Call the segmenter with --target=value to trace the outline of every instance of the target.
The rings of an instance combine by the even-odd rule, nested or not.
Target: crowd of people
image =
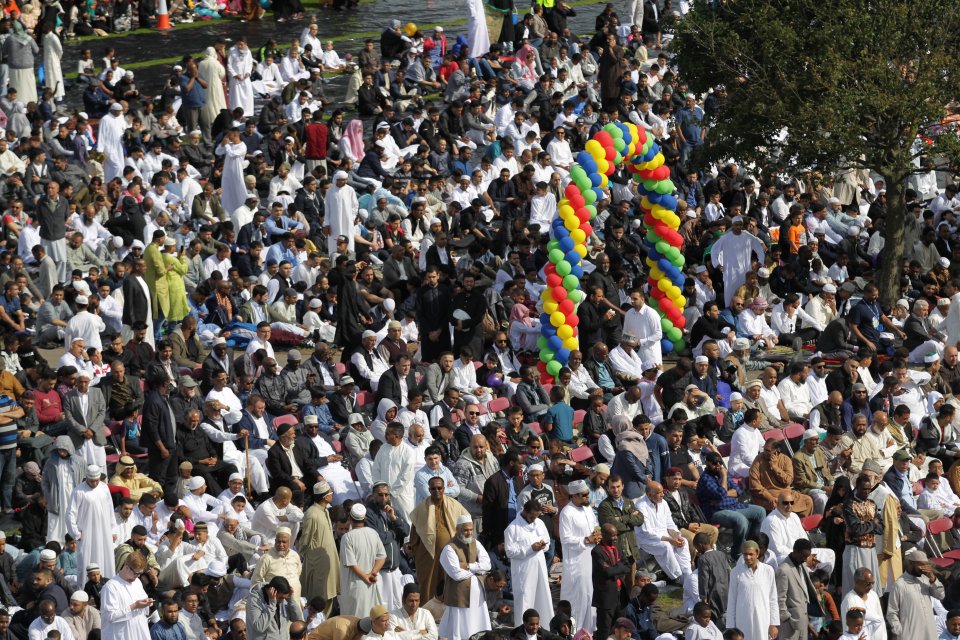
[[[284,48],[217,41],[200,60],[185,55],[154,100],[143,97],[111,49],[100,63],[85,49],[78,66],[85,111],[67,114],[62,105],[57,2],[34,25],[15,15],[0,23],[3,39],[0,208],[0,508],[10,529],[0,536],[0,640],[415,640],[654,640],[682,636],[687,640],[953,640],[960,638],[960,583],[955,577],[960,517],[960,305],[956,185],[926,162],[908,184],[907,251],[896,305],[884,307],[873,279],[884,249],[885,191],[868,172],[788,174],[700,160],[713,122],[731,108],[722,85],[699,97],[689,92],[668,51],[673,24],[691,7],[662,0],[630,0],[622,23],[613,4],[596,16],[595,33],[578,37],[566,23],[576,12],[563,2],[539,0],[514,23],[512,1],[493,0],[485,10],[470,2],[468,32],[456,38],[396,21],[342,60],[313,20]],[[644,205],[629,174],[618,167],[596,201],[575,314],[578,344],[555,379],[541,375],[540,361],[551,353],[540,327],[552,228],[576,155],[606,123],[630,121],[658,142],[675,189],[685,261],[683,342],[666,338],[651,296]],[[349,75],[345,98],[325,95],[324,72]],[[46,88],[38,98],[34,33],[42,41]],[[276,13],[280,20],[301,18],[295,1]]]

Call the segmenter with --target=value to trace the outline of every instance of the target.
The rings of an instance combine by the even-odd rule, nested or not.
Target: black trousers
[[[611,609],[597,607],[596,612],[596,633],[594,637],[598,640],[602,639],[605,640],[609,637],[613,623],[621,612],[621,608]]]
[[[152,448],[148,448],[149,456],[149,476],[161,484],[164,490],[165,495],[170,491],[175,490],[177,479],[179,460],[175,451],[170,451],[169,457],[165,459],[161,457],[160,452]]]

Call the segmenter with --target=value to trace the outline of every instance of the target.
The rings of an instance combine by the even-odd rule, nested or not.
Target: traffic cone
[[[159,0],[157,21],[155,26],[159,30],[170,30],[171,26],[169,18],[166,0]]]

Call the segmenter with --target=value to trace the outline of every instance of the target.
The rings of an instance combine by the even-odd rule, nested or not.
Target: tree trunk
[[[904,198],[905,184],[902,172],[886,171],[878,171],[884,180],[886,190],[887,206],[883,236],[886,242],[880,256],[880,267],[879,276],[876,281],[878,287],[881,304],[892,309],[900,295],[900,279],[902,272],[902,262],[905,254],[904,241],[904,221],[907,214]]]

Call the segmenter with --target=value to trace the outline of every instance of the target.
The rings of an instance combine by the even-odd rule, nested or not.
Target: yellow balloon
[[[651,169],[656,169],[663,165],[664,161],[663,154],[659,153],[648,163]]]
[[[553,326],[558,328],[565,325],[565,315],[558,310],[550,314],[550,321]]]
[[[574,209],[568,205],[560,205],[558,208],[559,214],[562,219],[565,219],[571,215],[575,215]]]
[[[668,225],[671,229],[676,230],[679,226],[679,217],[675,213],[669,212],[667,216],[663,219],[664,223]]]
[[[563,347],[569,350],[575,350],[579,348],[579,343],[577,337],[573,337],[566,339],[563,343]]]
[[[650,277],[658,281],[663,281],[665,273],[657,266],[655,261],[649,259],[652,264],[650,272]]]
[[[582,244],[576,244],[573,249],[580,255],[581,259],[586,257],[588,253],[586,246]]]
[[[544,303],[550,303],[555,302],[554,298],[553,300],[552,289],[548,287],[541,293],[541,298]]]
[[[416,23],[408,22],[405,26],[405,31],[407,35],[411,37],[415,35],[418,29]]]
[[[564,225],[567,230],[571,232],[579,228],[580,224],[579,219],[575,215],[564,220]]]
[[[631,141],[638,142],[638,126],[631,122],[626,123],[631,136]]]
[[[569,206],[569,200],[565,197],[558,202],[558,207]]]
[[[659,289],[665,293],[669,291],[669,288],[673,286],[667,279],[659,279],[657,285]]]
[[[573,338],[573,327],[566,324],[563,324],[557,328],[557,336],[565,341],[569,339]]]
[[[543,307],[543,312],[549,315],[553,314],[554,312],[558,311],[558,304],[555,302],[544,302]]]
[[[658,219],[662,219],[665,213],[669,213],[669,210],[658,204],[656,204],[652,207],[651,212],[654,217]]]
[[[647,264],[648,268],[652,269],[657,268],[657,264],[656,262],[649,257],[645,259],[645,263]]]
[[[591,139],[586,143],[584,148],[594,159],[601,158],[605,158],[605,152],[602,145],[598,141]]]
[[[583,244],[586,239],[586,235],[584,231],[578,228],[570,232],[570,238],[577,244]]]
[[[607,188],[608,184],[608,178],[605,174],[601,174],[600,187],[601,188]]]
[[[601,175],[605,175],[609,167],[609,162],[605,159],[605,155],[601,155],[601,157],[595,158],[598,167],[598,171]]]
[[[644,196],[641,201],[641,206],[643,210],[648,212],[652,210],[654,206],[649,200],[647,196]]]

